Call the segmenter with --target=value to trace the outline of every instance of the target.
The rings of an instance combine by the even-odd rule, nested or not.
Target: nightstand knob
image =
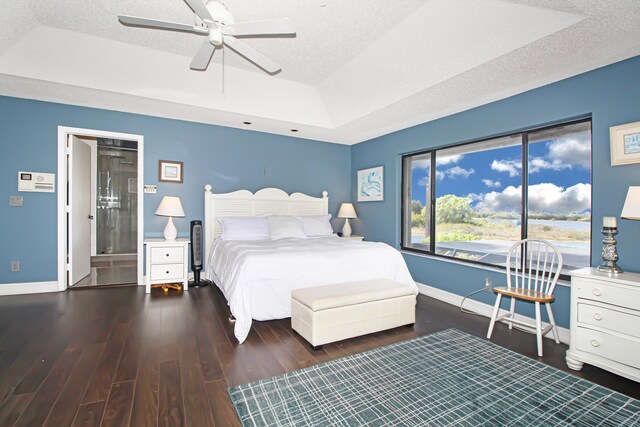
[[[168,253],[166,253],[165,256],[168,257],[171,255]]]
[[[595,296],[600,296],[602,295],[600,290],[596,288],[597,289],[593,289],[593,291],[592,291]]]
[[[169,274],[169,271],[166,271],[166,274]]]
[[[599,347],[600,345],[600,344],[597,340],[593,339],[595,340],[591,340],[591,345],[594,347]]]
[[[602,315],[599,313],[594,313],[593,316],[594,319],[598,321],[602,320]]]

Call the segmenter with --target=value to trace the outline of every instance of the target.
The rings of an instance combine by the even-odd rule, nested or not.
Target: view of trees
[[[450,194],[436,198],[436,242],[463,241],[469,241],[483,239],[505,238],[511,240],[516,240],[519,235],[519,228],[520,214],[516,212],[494,212],[483,210],[474,210],[471,205],[472,199],[468,197],[462,197]],[[538,234],[551,234],[547,238],[552,237],[559,240],[574,240],[581,241],[589,238],[589,233],[582,231],[565,231],[559,232],[556,228],[545,225],[541,226],[533,224],[529,227]],[[411,206],[412,228],[414,234],[425,234],[424,243],[428,243],[428,233],[424,233],[426,225],[427,210],[418,200],[412,200]],[[586,214],[555,214],[544,212],[529,212],[529,219],[536,220],[569,221],[590,221],[590,216]]]
[[[471,199],[467,197],[460,197],[452,194],[448,194],[436,199],[436,220],[438,224],[446,223],[461,224],[467,223],[474,224],[474,213],[471,207]],[[411,205],[412,213],[412,228],[424,228],[426,220],[426,207],[422,207],[421,203],[417,200],[413,200]]]

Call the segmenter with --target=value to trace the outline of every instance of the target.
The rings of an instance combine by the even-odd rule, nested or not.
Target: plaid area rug
[[[447,330],[383,347],[271,378],[233,387],[228,390],[243,426],[424,426],[428,425],[489,426],[519,425],[532,426],[588,425],[623,426],[640,425],[640,401],[579,378],[486,341],[454,329]]]

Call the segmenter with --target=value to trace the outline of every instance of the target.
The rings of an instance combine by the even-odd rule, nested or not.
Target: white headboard
[[[247,190],[240,190],[228,193],[214,194],[210,184],[205,185],[204,199],[205,213],[204,220],[205,262],[208,262],[209,255],[213,240],[221,235],[221,226],[217,219],[218,217],[235,216],[256,216],[272,214],[297,216],[314,215],[328,214],[328,194],[325,190],[320,197],[314,197],[300,193],[293,193],[289,195],[283,190],[275,188],[267,188],[259,190],[254,194]]]

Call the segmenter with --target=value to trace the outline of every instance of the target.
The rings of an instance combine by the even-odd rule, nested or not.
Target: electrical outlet
[[[18,261],[11,261],[11,271],[14,272],[19,272],[20,270],[20,262]]]
[[[492,292],[492,284],[491,280],[487,277],[485,279],[485,291],[488,292]]]

